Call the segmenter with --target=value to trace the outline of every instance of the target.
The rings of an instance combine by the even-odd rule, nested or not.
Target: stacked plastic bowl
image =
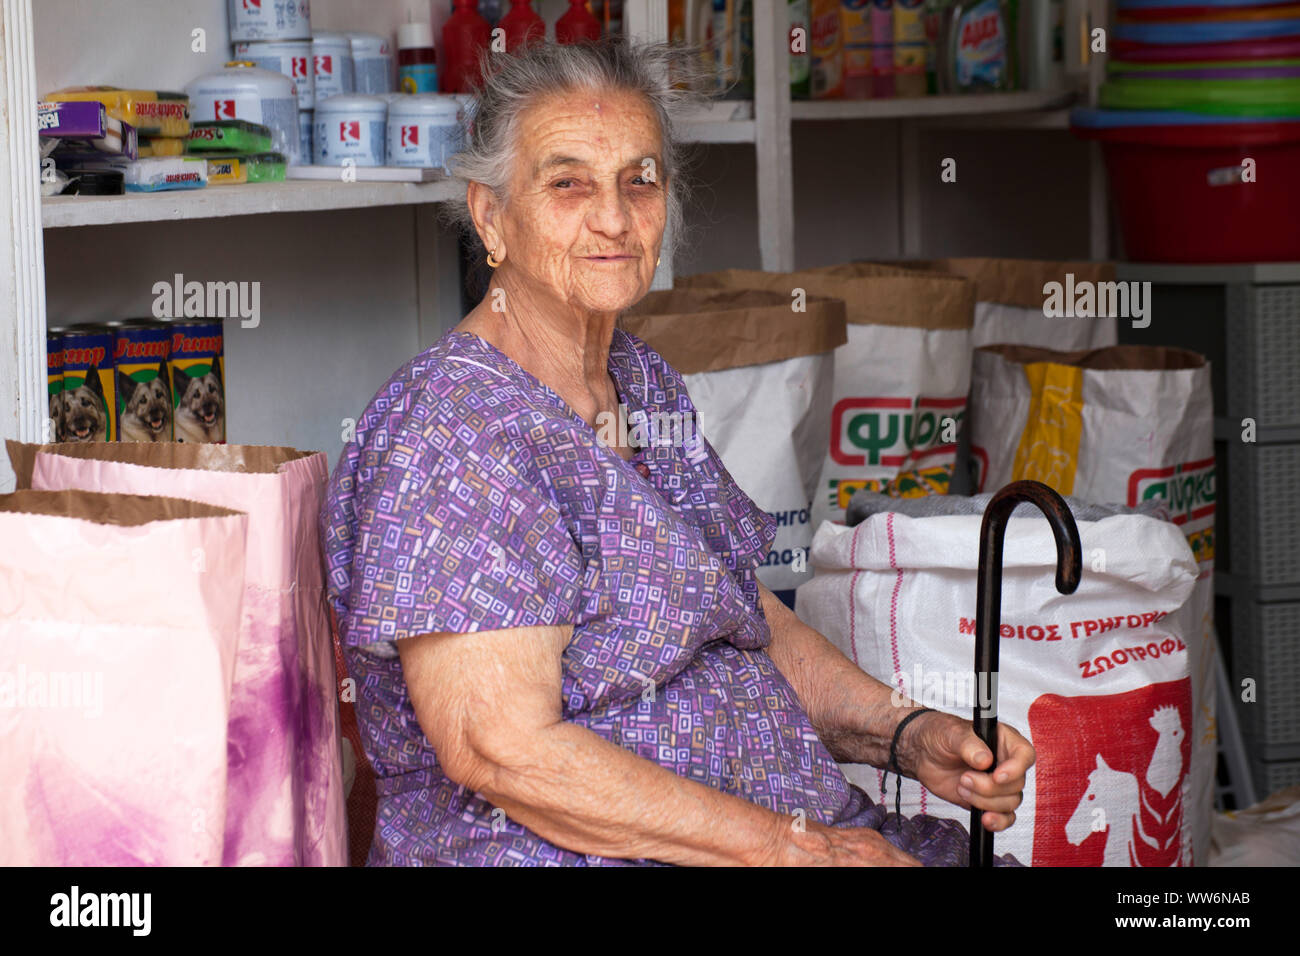
[[[1257,0],[1117,0],[1107,79],[1100,90],[1100,109],[1076,109],[1071,116],[1074,133],[1102,144],[1128,260],[1158,262],[1300,261],[1300,68],[1300,3],[1262,3]]]

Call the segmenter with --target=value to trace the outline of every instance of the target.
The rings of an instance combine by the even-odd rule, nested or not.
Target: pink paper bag
[[[227,725],[242,598],[248,516],[228,509],[175,499],[26,490],[0,497],[0,779],[0,865],[81,866],[221,864],[227,803]]]
[[[242,622],[230,709],[225,865],[346,865],[347,855],[338,710],[331,632],[325,602],[317,523],[328,472],[325,455],[260,445],[124,444],[42,446],[32,466],[32,486],[172,495],[236,509],[249,514]]]

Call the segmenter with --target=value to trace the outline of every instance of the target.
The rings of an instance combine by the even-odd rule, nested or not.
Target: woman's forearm
[[[819,849],[817,827],[810,820],[801,834],[793,817],[784,817],[748,801],[683,778],[562,717],[562,656],[572,634],[569,627],[532,627],[467,634],[428,634],[398,641],[403,673],[417,719],[448,778],[481,795],[516,821],[552,843],[578,853],[689,864],[721,864],[801,862]]]
[[[795,851],[810,859],[807,834],[801,835],[796,818],[779,815],[745,800],[683,778],[570,722],[557,722],[536,735],[512,757],[479,766],[465,782],[517,822],[551,842],[575,852],[614,858],[649,859],[684,865],[751,865],[787,862]]]
[[[864,763],[882,767],[888,763],[893,735],[900,721],[921,705],[863,671],[820,633],[804,623],[782,601],[765,588],[761,588],[764,610],[772,634],[767,653],[793,687],[815,730],[837,761],[848,763]],[[904,774],[912,771],[911,728],[910,724],[900,741],[898,760]]]

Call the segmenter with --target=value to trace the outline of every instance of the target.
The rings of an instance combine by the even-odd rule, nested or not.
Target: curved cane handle
[[[1003,552],[1006,523],[1018,505],[1026,501],[1034,505],[1047,517],[1055,539],[1057,554],[1055,585],[1060,594],[1071,594],[1077,589],[1081,578],[1081,547],[1077,525],[1066,503],[1056,491],[1041,482],[1022,480],[1007,485],[994,495],[986,508],[981,525],[977,593],[975,653],[976,701],[973,720],[975,732],[994,755],[995,766],[997,753],[997,685]],[[971,808],[970,867],[989,867],[993,866],[993,834],[984,828],[981,821],[983,811]]]

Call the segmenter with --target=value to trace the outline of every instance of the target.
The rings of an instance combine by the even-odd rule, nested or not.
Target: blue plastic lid
[[[1118,40],[1161,45],[1215,43],[1281,37],[1300,36],[1300,19],[1261,21],[1234,21],[1183,23],[1170,24],[1165,23],[1119,24],[1113,27],[1113,35]]]
[[[1070,122],[1072,126],[1094,129],[1110,129],[1152,126],[1175,126],[1300,123],[1300,115],[1292,117],[1247,117],[1201,114],[1170,110],[1115,110],[1092,108],[1076,108],[1071,111]]]

